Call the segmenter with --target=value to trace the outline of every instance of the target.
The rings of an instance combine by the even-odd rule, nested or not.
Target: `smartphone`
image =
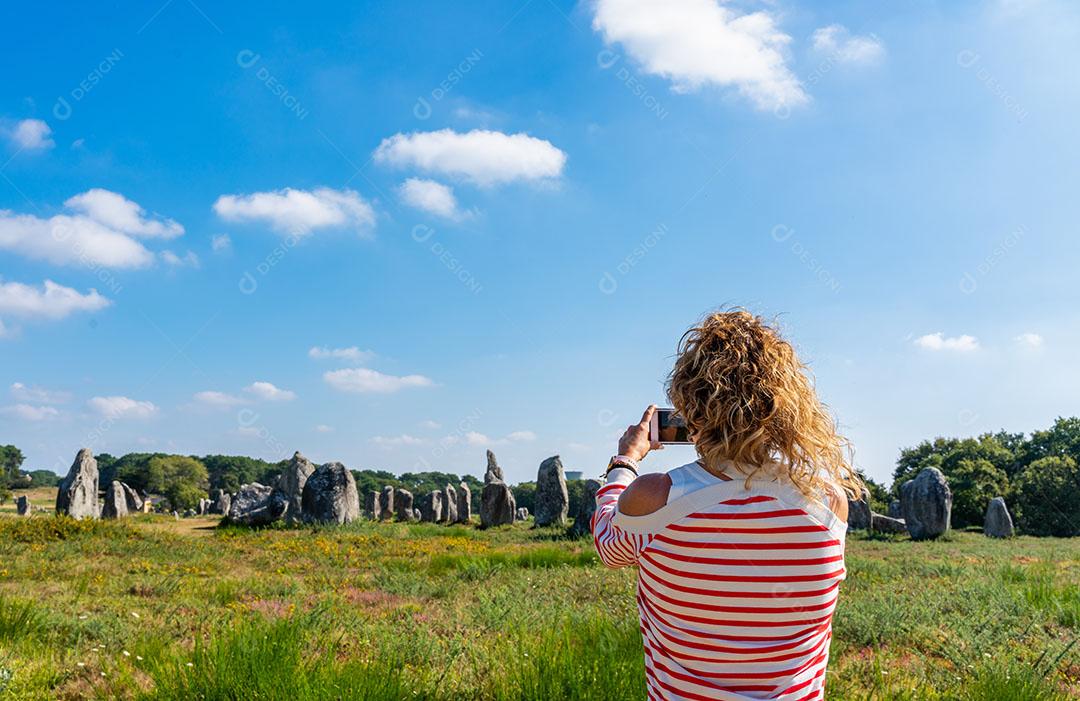
[[[669,408],[658,408],[653,414],[650,424],[650,441],[665,444],[692,444],[685,422],[675,409]]]

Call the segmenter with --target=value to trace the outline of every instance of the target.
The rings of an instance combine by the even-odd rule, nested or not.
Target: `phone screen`
[[[682,417],[673,409],[666,409],[662,408],[656,410],[657,432],[658,439],[662,443],[691,443],[686,425]]]

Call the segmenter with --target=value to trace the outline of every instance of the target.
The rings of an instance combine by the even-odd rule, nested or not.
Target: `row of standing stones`
[[[952,494],[945,477],[936,467],[924,468],[915,478],[902,483],[900,491],[900,499],[891,502],[888,516],[871,512],[869,492],[864,489],[860,500],[849,499],[848,528],[854,530],[863,529],[886,533],[908,533],[913,540],[926,540],[938,538],[950,529]],[[1006,538],[1014,535],[1013,521],[1003,498],[999,496],[990,501],[984,518],[984,532],[987,537]]]
[[[276,521],[344,524],[358,519],[412,521],[451,524],[472,522],[471,491],[465,482],[428,493],[416,500],[409,490],[387,486],[380,492],[368,492],[362,511],[353,474],[339,462],[327,463],[317,467],[296,451],[274,486],[255,483],[242,485],[235,494],[220,492],[215,500],[201,499],[196,514],[222,514],[231,522],[251,526],[267,525]],[[98,499],[99,476],[97,464],[89,448],[79,451],[68,473],[59,485],[55,511],[77,518],[121,518],[144,510],[144,501],[134,489],[119,480],[111,482],[102,504]],[[513,494],[493,453],[489,449],[480,506],[480,523],[483,528],[506,525],[529,518],[527,508],[517,508]],[[567,526],[569,501],[564,470],[559,455],[544,460],[538,471],[534,521],[537,526]],[[586,480],[585,495],[569,529],[572,536],[581,536],[588,532],[595,507],[595,494],[602,484],[597,479]],[[22,516],[30,513],[30,505],[26,497],[20,497],[17,508]]]

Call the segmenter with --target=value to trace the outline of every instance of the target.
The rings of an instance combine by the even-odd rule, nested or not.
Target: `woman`
[[[656,407],[648,407],[639,424],[628,427],[609,466],[605,484],[598,492],[592,532],[601,558],[609,567],[638,566],[638,600],[649,699],[782,699],[791,701],[823,698],[832,619],[844,570],[847,496],[860,494],[861,484],[845,455],[846,446],[792,348],[773,328],[744,310],[713,314],[683,336],[667,395],[688,426],[700,459],[666,473],[638,475],[638,464],[650,451],[649,422]]]

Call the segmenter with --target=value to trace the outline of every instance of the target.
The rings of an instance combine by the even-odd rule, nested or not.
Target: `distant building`
[[[584,472],[580,471],[565,471],[565,478],[568,480],[584,480]]]

